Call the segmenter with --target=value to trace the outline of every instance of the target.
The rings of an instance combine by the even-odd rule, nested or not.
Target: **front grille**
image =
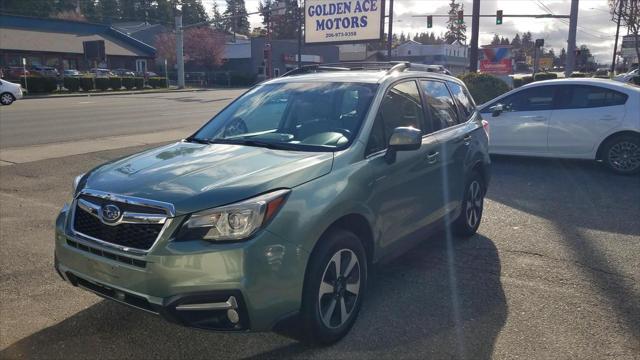
[[[146,261],[140,260],[125,256],[120,255],[89,246],[67,239],[67,244],[72,247],[81,250],[116,261],[127,264],[142,268],[146,268]]]
[[[102,206],[108,204],[114,204],[118,206],[121,211],[125,212],[129,212],[151,214],[159,214],[164,215],[166,214],[165,210],[157,208],[127,203],[118,201],[114,201],[99,197],[85,194],[81,194],[78,198],[86,200],[94,204]]]
[[[164,225],[162,224],[134,224],[124,223],[113,226],[102,223],[99,219],[85,211],[78,206],[76,206],[73,226],[75,231],[93,238],[125,247],[129,247],[142,250],[149,250],[159,235]]]

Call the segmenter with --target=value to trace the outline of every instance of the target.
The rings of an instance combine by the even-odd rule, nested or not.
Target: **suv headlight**
[[[273,218],[284,203],[290,190],[284,189],[271,192],[237,203],[193,213],[183,225],[176,237],[176,241],[201,239],[211,241],[234,241],[248,238]]]

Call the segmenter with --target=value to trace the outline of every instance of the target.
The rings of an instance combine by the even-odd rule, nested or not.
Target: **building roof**
[[[105,40],[105,51],[107,55],[147,57],[155,57],[155,48],[121,32],[107,25],[55,19],[44,19],[18,16],[0,15],[0,49],[7,50],[54,52],[83,54],[83,41],[100,40]]]
[[[133,38],[153,47],[157,36],[170,30],[162,24],[151,24],[144,22],[129,22],[125,23],[114,23],[112,27],[128,35]]]

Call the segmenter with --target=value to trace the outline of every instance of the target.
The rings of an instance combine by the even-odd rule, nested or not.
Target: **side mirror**
[[[497,104],[493,106],[490,109],[492,113],[492,116],[495,117],[499,116],[504,110],[504,106],[501,104]]]
[[[387,158],[389,162],[395,162],[395,155],[397,151],[410,151],[419,149],[422,143],[422,131],[412,127],[398,127],[394,129],[389,141],[387,153]]]

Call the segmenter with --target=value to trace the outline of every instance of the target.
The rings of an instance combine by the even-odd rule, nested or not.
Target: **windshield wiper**
[[[202,144],[211,144],[211,140],[207,139],[202,139],[194,137],[189,137],[185,139],[185,141],[190,142]]]
[[[250,146],[281,150],[301,150],[298,146],[292,144],[271,142],[258,140],[254,139],[237,139],[218,139],[210,140],[209,144],[210,143],[230,144]]]

